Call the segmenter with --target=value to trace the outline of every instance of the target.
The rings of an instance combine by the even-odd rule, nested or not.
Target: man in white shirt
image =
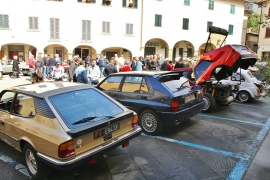
[[[60,62],[57,62],[55,68],[54,66],[52,72],[52,76],[55,80],[56,81],[62,81],[62,78],[64,74],[64,69],[61,65],[60,67]]]
[[[124,66],[125,62],[125,58],[124,60],[122,53],[118,59],[120,69]]]
[[[96,65],[96,60],[93,59],[90,65],[87,69],[87,75],[90,80],[91,80],[93,85],[95,85],[99,83],[100,73],[100,69],[98,65]]]

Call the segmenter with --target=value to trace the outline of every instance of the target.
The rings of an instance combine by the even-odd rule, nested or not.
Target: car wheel
[[[143,132],[150,135],[156,135],[160,133],[163,130],[163,126],[159,118],[155,112],[151,110],[144,110],[140,115],[139,121],[140,125],[142,128]]]
[[[45,178],[49,175],[50,171],[50,167],[49,167],[38,160],[37,155],[37,153],[33,147],[29,144],[25,144],[23,148],[23,154],[25,161],[26,166],[28,171],[30,175],[33,179],[41,179]]]
[[[209,93],[205,92],[204,95],[203,99],[204,103],[204,107],[202,108],[202,112],[212,112],[213,110],[214,108],[215,110],[216,104],[214,97]]]
[[[251,98],[250,94],[246,91],[240,91],[239,93],[238,91],[237,98],[238,100],[244,103],[248,102],[252,99]]]

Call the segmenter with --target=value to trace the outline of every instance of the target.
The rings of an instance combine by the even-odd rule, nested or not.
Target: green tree
[[[260,29],[259,28],[260,24],[260,14],[258,13],[252,12],[254,13],[249,14],[248,17],[247,27],[250,28]]]

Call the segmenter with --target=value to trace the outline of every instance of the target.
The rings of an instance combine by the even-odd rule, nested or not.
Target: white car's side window
[[[36,113],[35,112],[35,108],[34,101],[33,97],[22,94],[18,94],[14,104],[14,113],[20,115],[24,117],[34,117]]]

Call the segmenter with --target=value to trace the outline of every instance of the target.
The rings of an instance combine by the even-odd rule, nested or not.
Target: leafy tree
[[[252,12],[254,13],[249,14],[248,17],[247,27],[250,28],[252,28],[259,29],[260,25],[260,14],[258,13]]]

